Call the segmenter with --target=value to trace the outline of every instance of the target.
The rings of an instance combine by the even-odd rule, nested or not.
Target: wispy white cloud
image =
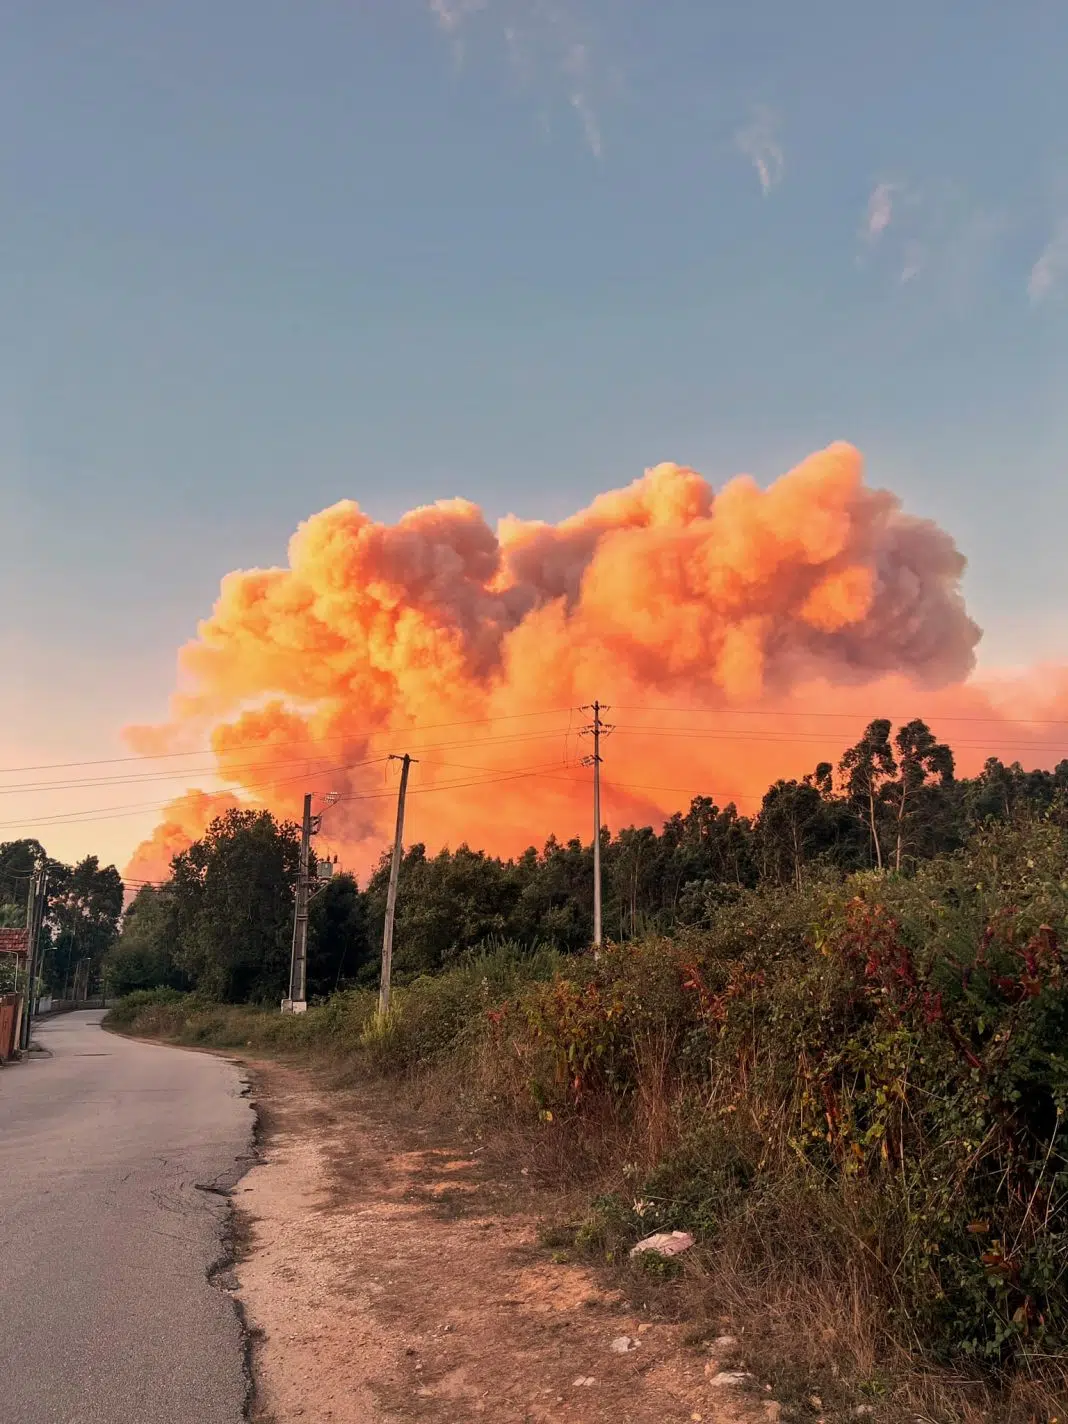
[[[938,302],[962,311],[970,305],[987,272],[1008,226],[1005,214],[979,206],[959,185],[941,184],[922,189],[901,178],[879,181],[871,191],[860,223],[858,265],[864,267],[874,264],[901,288],[921,283],[936,293]]]
[[[870,195],[867,209],[865,230],[868,239],[874,243],[890,225],[893,215],[893,203],[896,185],[888,182],[879,182]]]
[[[486,8],[488,0],[429,0],[431,12],[436,18],[441,28],[450,33],[456,32],[467,19]]]
[[[1038,304],[1054,296],[1068,277],[1068,219],[1061,219],[1048,243],[1031,268],[1028,284],[1028,292],[1032,302]]]
[[[783,150],[777,136],[779,121],[773,110],[762,105],[754,108],[751,121],[735,132],[735,145],[739,152],[751,162],[758,176],[764,196],[768,196],[783,178],[785,171],[785,159]]]
[[[548,96],[547,104],[565,102],[577,118],[586,146],[595,157],[602,158],[604,145],[598,102],[607,82],[602,64],[596,62],[584,13],[585,0],[428,0],[430,12],[459,55],[464,52],[464,36],[479,33],[503,46],[505,60],[520,86],[526,91]]]
[[[563,71],[569,81],[570,91],[570,101],[580,120],[588,146],[595,157],[600,158],[603,152],[603,144],[600,124],[590,96],[591,82],[591,65],[589,51],[585,43],[575,42],[568,49],[563,62]]]

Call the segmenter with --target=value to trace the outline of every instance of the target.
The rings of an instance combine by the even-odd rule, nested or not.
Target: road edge
[[[248,1422],[254,1420],[257,1397],[257,1382],[254,1364],[256,1333],[240,1296],[236,1268],[248,1247],[248,1234],[243,1227],[240,1209],[235,1200],[235,1191],[251,1169],[262,1161],[266,1130],[264,1115],[260,1109],[255,1072],[247,1063],[217,1052],[216,1057],[224,1058],[240,1072],[241,1097],[248,1101],[253,1117],[246,1151],[235,1159],[236,1174],[226,1186],[193,1184],[200,1190],[217,1193],[225,1199],[226,1207],[219,1234],[219,1254],[206,1270],[208,1284],[228,1297],[238,1323],[241,1341],[241,1365],[244,1390],[241,1417]]]
[[[167,1039],[129,1033],[106,1023],[106,1015],[100,1026],[103,1031],[132,1041],[207,1055],[228,1062],[237,1071],[241,1097],[249,1102],[252,1119],[245,1150],[234,1159],[234,1174],[226,1174],[225,1183],[193,1183],[194,1189],[223,1197],[226,1204],[219,1231],[219,1253],[204,1271],[208,1284],[229,1298],[239,1328],[241,1343],[241,1367],[244,1390],[241,1414],[243,1420],[254,1421],[258,1393],[255,1364],[256,1327],[252,1325],[240,1295],[236,1268],[248,1248],[248,1237],[240,1222],[242,1213],[235,1200],[236,1189],[252,1169],[264,1160],[264,1151],[270,1130],[262,1104],[262,1089],[255,1067],[243,1058],[216,1048],[175,1043]]]

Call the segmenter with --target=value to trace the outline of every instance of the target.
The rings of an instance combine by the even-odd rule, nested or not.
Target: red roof
[[[12,954],[25,955],[27,951],[28,933],[26,928],[0,928],[0,954]]]

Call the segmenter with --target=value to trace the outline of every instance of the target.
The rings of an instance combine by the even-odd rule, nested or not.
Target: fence
[[[21,996],[14,993],[0,995],[0,1064],[4,1063],[14,1055],[17,1044],[18,1029],[20,1020]]]
[[[86,998],[70,999],[53,998],[40,1000],[35,1015],[35,1019],[75,1010],[100,1009],[108,1007],[114,1000],[113,996],[105,997],[101,995],[94,995]]]

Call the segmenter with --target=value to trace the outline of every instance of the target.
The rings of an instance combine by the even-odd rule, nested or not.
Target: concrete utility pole
[[[37,868],[33,873],[28,897],[27,918],[26,987],[20,1029],[20,1047],[24,1052],[28,1049],[30,1041],[31,1021],[35,1005],[35,993],[37,976],[39,971],[39,942],[45,908],[48,876],[46,868]]]
[[[403,832],[406,792],[409,773],[412,760],[408,754],[400,758],[391,755],[390,760],[401,760],[402,764],[394,844],[389,881],[383,938],[379,1009],[379,1014],[384,1015],[388,1012],[390,1000],[394,920],[399,872],[403,851]]]
[[[582,730],[582,735],[593,735],[593,754],[583,759],[583,765],[593,767],[594,828],[593,849],[594,889],[593,944],[595,953],[600,949],[602,942],[601,845],[600,767],[602,760],[600,749],[601,737],[610,733],[614,729],[603,721],[602,714],[610,709],[596,700],[591,706],[582,707],[582,711],[592,713],[592,722]]]
[[[289,998],[282,1005],[283,1012],[301,1013],[306,1010],[306,981],[310,853],[311,837],[319,828],[318,823],[321,819],[312,816],[312,793],[304,796],[301,841],[292,944]]]
[[[307,1008],[307,972],[308,906],[312,895],[310,870],[311,838],[321,830],[323,813],[312,816],[313,792],[304,795],[300,854],[296,892],[293,936],[292,940],[289,997],[282,1001],[281,1012],[304,1013]],[[325,803],[328,808],[339,799],[338,792],[326,793]]]

